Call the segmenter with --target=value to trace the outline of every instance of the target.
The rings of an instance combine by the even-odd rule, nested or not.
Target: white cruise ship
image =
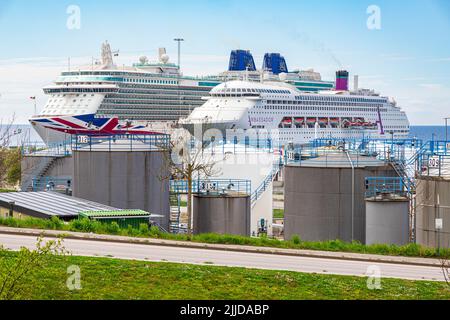
[[[311,93],[302,92],[295,87],[287,83],[279,82],[232,81],[221,84],[213,89],[203,106],[195,109],[188,118],[179,121],[182,126],[194,134],[194,126],[201,126],[201,130],[205,131],[212,128],[221,130],[222,134],[233,134],[238,130],[244,130],[255,129],[276,135],[279,142],[284,145],[291,142],[298,144],[306,143],[318,138],[350,139],[368,137],[380,139],[399,139],[408,137],[410,128],[407,116],[395,102],[372,91],[355,88],[351,93],[348,89],[348,72],[340,70],[337,74],[336,90]]]
[[[283,57],[278,54],[265,54],[263,70],[257,70],[250,52],[243,50],[233,50],[230,59],[229,70],[216,76],[198,77],[191,77],[183,75],[176,64],[170,63],[165,49],[159,49],[158,62],[149,62],[148,57],[141,57],[139,62],[130,67],[115,65],[110,45],[106,42],[102,46],[102,56],[100,61],[78,69],[62,72],[53,84],[42,89],[50,97],[41,112],[30,119],[31,124],[47,144],[68,140],[72,134],[117,134],[128,132],[143,134],[150,132],[169,132],[175,127],[178,120],[187,116],[196,108],[203,104],[202,97],[206,96],[212,88],[225,81],[247,77],[258,81],[262,78],[273,80],[281,80],[294,86],[302,91],[311,92],[322,90],[333,90],[334,82],[322,81],[320,74],[311,70],[289,72]]]

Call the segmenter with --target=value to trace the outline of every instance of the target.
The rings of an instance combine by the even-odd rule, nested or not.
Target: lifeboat
[[[317,120],[316,118],[308,118],[306,119],[307,125],[310,128],[314,128],[315,124]]]
[[[324,128],[325,127],[328,125],[328,118],[319,118],[319,121],[318,122],[320,127]]]
[[[292,126],[292,118],[284,118],[282,121],[281,126],[282,124],[282,128],[291,128]]]
[[[294,119],[294,125],[298,128],[304,127],[303,126],[305,122],[304,118],[302,116],[301,118],[297,117],[295,118]]]
[[[335,128],[339,126],[339,122],[340,122],[339,118],[330,118],[330,125],[334,128]]]

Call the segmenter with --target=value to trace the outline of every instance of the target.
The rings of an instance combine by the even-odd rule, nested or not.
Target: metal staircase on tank
[[[251,208],[255,207],[256,204],[258,199],[260,199],[267,189],[273,182],[275,178],[276,178],[282,167],[282,163],[280,162],[279,164],[275,164],[273,167],[272,171],[270,173],[264,180],[258,188],[252,193],[251,198]]]
[[[174,233],[180,233],[182,230],[181,225],[180,227],[181,221],[181,195],[176,193],[171,192],[170,195],[170,213],[169,228],[169,232]]]
[[[39,180],[45,177],[48,172],[58,159],[60,157],[54,156],[56,157],[47,158],[47,161],[41,166],[37,169],[37,172],[35,176],[34,174],[34,178],[27,182],[27,187],[24,189],[28,192],[34,191],[33,188],[33,180]]]

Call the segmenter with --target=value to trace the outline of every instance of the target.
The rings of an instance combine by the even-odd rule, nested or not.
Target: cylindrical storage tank
[[[420,177],[416,179],[417,186],[416,197],[416,242],[421,245],[429,247],[443,247],[450,248],[450,180],[442,177],[431,177]],[[442,219],[442,230],[436,230],[436,219]]]
[[[210,233],[250,236],[251,222],[251,200],[249,195],[218,195],[198,194],[193,196],[193,229],[195,234]]]
[[[169,182],[167,178],[169,169],[165,163],[168,156],[162,151],[110,151],[85,150],[73,152],[74,163],[73,196],[97,202],[121,209],[141,209],[155,215],[162,215],[165,217],[152,219],[167,231],[169,224]]]
[[[405,197],[399,197],[395,195],[385,195],[366,199],[366,245],[377,244],[389,244],[404,245],[409,243],[409,232],[410,228],[409,219],[409,199]]]
[[[365,181],[367,177],[393,177],[397,176],[394,169],[383,162],[372,158],[358,159],[351,157],[354,165],[354,182],[353,178],[353,170],[345,153],[337,155],[331,155],[311,160],[302,161],[301,164],[292,164],[285,166],[285,218],[284,227],[285,239],[289,240],[296,234],[303,240],[312,241],[340,240],[349,242],[355,240],[365,243]],[[354,185],[354,197],[352,196],[353,192]]]

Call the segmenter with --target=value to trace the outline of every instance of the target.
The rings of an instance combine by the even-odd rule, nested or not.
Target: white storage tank
[[[390,244],[403,245],[408,244],[410,239],[409,206],[410,202],[408,198],[394,194],[382,194],[366,199],[366,245],[377,244]]]

